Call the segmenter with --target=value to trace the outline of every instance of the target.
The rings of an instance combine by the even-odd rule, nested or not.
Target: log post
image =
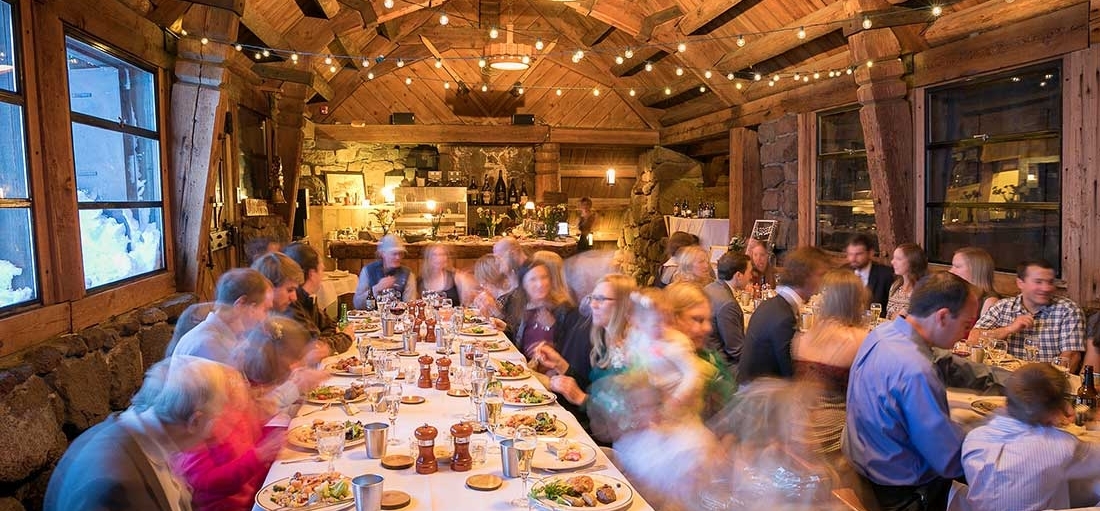
[[[730,144],[729,173],[729,233],[731,237],[735,235],[748,236],[756,219],[763,218],[763,209],[760,191],[762,187],[760,173],[760,150],[757,131],[748,128],[740,127],[729,130]]]
[[[175,253],[177,290],[195,291],[200,269],[205,263],[209,241],[209,226],[211,211],[209,201],[215,182],[216,162],[220,155],[218,136],[222,129],[226,108],[225,96],[220,88],[226,78],[225,62],[231,50],[224,45],[203,45],[197,40],[186,38],[179,41],[179,56],[175,69],[177,83],[172,87],[171,142],[172,213],[175,221]],[[183,26],[193,33],[200,33],[217,40],[236,40],[238,23],[233,12],[196,5],[191,8],[184,19]]]
[[[309,92],[308,85],[283,83],[282,91],[275,95],[274,121],[276,125],[275,154],[279,156],[282,164],[284,177],[283,190],[287,203],[277,206],[280,216],[292,227],[297,194],[303,138],[304,113]]]
[[[543,202],[546,192],[561,192],[560,167],[560,144],[554,143],[543,143],[535,149],[535,192],[536,202]]]
[[[856,63],[874,62],[873,66],[859,65],[854,77],[858,86],[857,97],[861,105],[860,116],[865,141],[879,243],[879,254],[889,254],[898,244],[913,241],[915,212],[915,171],[913,161],[913,125],[910,105],[907,100],[907,86],[902,78],[906,69],[898,58],[901,52],[900,42],[889,28],[859,31],[848,38],[850,54]],[[884,8],[889,5],[883,0],[848,0],[847,9],[856,18],[861,12]]]

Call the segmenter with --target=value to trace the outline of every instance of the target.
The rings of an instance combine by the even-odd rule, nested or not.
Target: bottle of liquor
[[[509,204],[513,206],[520,205],[519,197],[520,199],[519,193],[515,185],[515,179],[512,179],[510,183],[508,188]]]
[[[481,200],[481,205],[493,205],[493,192],[491,184],[491,176],[487,174],[484,176],[484,180],[481,192],[482,199]]]
[[[520,202],[521,206],[526,206],[526,202],[530,201],[525,179],[521,181],[520,198]]]
[[[502,169],[498,169],[498,175],[496,179],[496,183],[494,193],[494,204],[499,205],[507,205],[507,194],[506,185],[503,180]]]
[[[480,201],[480,191],[475,178],[471,176],[471,181],[467,190],[467,199],[468,205],[478,205]]]
[[[1082,369],[1083,382],[1080,388],[1077,390],[1075,398],[1075,409],[1076,425],[1083,426],[1085,422],[1091,421],[1094,417],[1098,403],[1098,394],[1094,384],[1093,366],[1087,365]]]
[[[341,303],[339,309],[339,313],[337,321],[337,326],[338,330],[342,330],[346,328],[348,324],[348,308],[346,303]]]
[[[674,200],[672,216],[677,217],[681,216],[681,208],[680,201],[678,198]]]
[[[373,293],[372,286],[367,286],[367,291],[368,293],[365,299],[364,309],[368,311],[375,311],[377,307],[376,304],[376,299]]]

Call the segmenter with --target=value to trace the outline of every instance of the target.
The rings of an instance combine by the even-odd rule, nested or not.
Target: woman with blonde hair
[[[891,261],[894,272],[898,278],[891,287],[886,312],[886,317],[891,320],[907,313],[909,305],[909,299],[917,283],[927,272],[928,259],[924,251],[919,245],[912,243],[904,243],[895,248]]]
[[[672,283],[684,282],[695,283],[702,285],[708,284],[716,280],[710,263],[710,255],[708,251],[697,245],[692,245],[681,248],[675,257],[677,263],[676,270],[672,279]]]
[[[500,260],[496,255],[486,254],[477,259],[474,265],[473,273],[479,289],[463,303],[471,304],[478,309],[481,314],[487,318],[504,319],[508,300],[511,295],[511,281]]]
[[[1001,296],[994,290],[993,280],[994,268],[994,261],[989,253],[979,247],[963,247],[954,252],[949,272],[967,281],[981,290],[980,302],[981,306],[979,317],[985,314],[993,304],[1000,300]]]
[[[451,255],[447,247],[441,244],[431,244],[424,251],[417,286],[423,298],[433,294],[441,296],[452,300],[453,305],[461,305],[461,298]]]
[[[575,301],[566,282],[564,271],[564,261],[560,254],[553,252],[544,250],[534,251],[531,261],[544,263],[550,271],[551,285],[554,290],[562,292],[568,299],[569,303],[575,305]]]
[[[845,423],[845,401],[850,368],[867,330],[862,324],[864,311],[868,305],[869,293],[857,274],[847,269],[834,269],[824,275],[820,305],[814,315],[814,323],[808,330],[794,337],[791,350],[796,380],[814,387],[818,395],[805,418],[806,450],[822,455],[840,456],[841,431]]]
[[[707,371],[710,376],[707,380],[703,396],[704,400],[703,418],[708,418],[725,406],[736,390],[736,382],[720,354],[707,346],[707,340],[711,337],[713,315],[710,301],[699,284],[692,282],[675,282],[665,289],[664,301],[670,312],[670,323],[672,327],[685,335],[691,340],[695,355],[710,366]]]

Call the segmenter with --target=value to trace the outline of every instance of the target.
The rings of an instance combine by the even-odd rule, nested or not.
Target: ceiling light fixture
[[[519,71],[529,69],[531,60],[530,55],[533,51],[531,45],[514,42],[512,25],[508,25],[506,29],[506,40],[502,43],[491,43],[486,46],[484,52],[487,57],[489,67],[503,71]]]
[[[799,40],[807,38],[807,34],[803,26],[798,29],[797,36]]]

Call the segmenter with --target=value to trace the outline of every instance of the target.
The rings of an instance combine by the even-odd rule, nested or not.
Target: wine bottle
[[[681,216],[681,209],[680,200],[675,198],[673,206],[672,216],[677,217]]]
[[[376,299],[373,293],[372,286],[367,286],[367,294],[364,305],[364,310],[368,311],[372,311],[376,310]]]
[[[513,178],[509,184],[509,189],[508,193],[510,205],[514,206],[519,205],[519,194],[516,188],[514,179]]]
[[[482,188],[481,194],[482,198],[481,201],[481,205],[485,205],[487,206],[493,204],[493,193],[491,184],[491,176],[487,174],[484,177],[484,182]]]
[[[507,194],[506,185],[504,182],[502,174],[502,169],[498,169],[498,175],[496,179],[496,183],[494,193],[494,204],[499,205],[507,205]]]
[[[522,179],[521,183],[520,198],[520,204],[525,207],[527,202],[529,201],[529,196],[526,185],[526,181]]]
[[[1095,413],[1098,403],[1098,393],[1094,385],[1094,381],[1093,366],[1087,365],[1082,369],[1083,383],[1077,391],[1074,402],[1076,406],[1075,421],[1078,426],[1083,426],[1085,422],[1091,421]]]
[[[480,191],[475,178],[471,177],[471,181],[467,190],[467,199],[468,205],[478,205],[480,201]]]

